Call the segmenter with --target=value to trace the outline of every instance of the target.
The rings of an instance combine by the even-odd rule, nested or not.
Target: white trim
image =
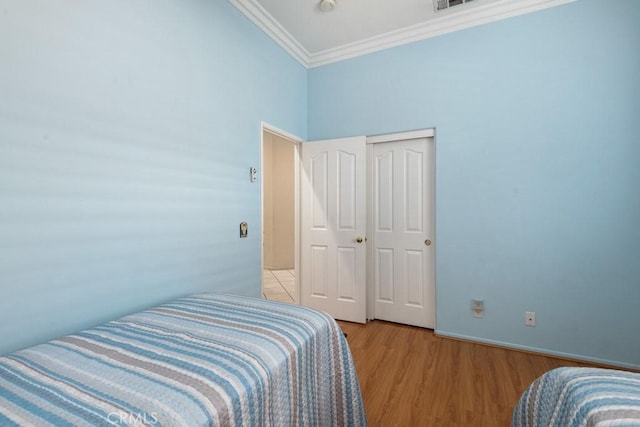
[[[373,230],[375,229],[374,224],[374,213],[372,191],[373,193],[375,175],[374,174],[374,160],[373,145],[369,145],[369,137],[366,138],[366,188],[367,192],[366,203],[367,216],[366,217],[366,235],[367,241],[366,248],[367,252],[366,257],[366,305],[366,318],[367,322],[375,319],[375,267],[375,252],[374,248],[375,242]]]
[[[294,246],[294,279],[295,293],[294,302],[297,304],[301,304],[301,270],[300,265],[301,261],[300,257],[301,245],[301,221],[300,214],[301,210],[300,181],[302,153],[301,146],[303,141],[294,142],[295,148],[294,173]]]
[[[273,17],[255,0],[229,0],[230,2],[300,63],[307,68],[312,68],[356,57],[394,47],[504,19],[570,3],[578,0],[503,0],[462,10],[429,20],[422,23],[334,48],[314,53],[309,52]]]
[[[436,328],[434,332],[436,336],[467,341],[504,348],[518,350],[538,354],[562,358],[570,360],[581,361],[614,367],[637,370],[640,370],[640,364],[631,363],[593,357],[577,354],[550,350],[541,348],[523,345],[502,341],[490,339],[443,331]]]
[[[471,8],[426,21],[412,26],[331,49],[311,54],[310,61],[308,65],[311,68],[356,57],[386,49],[430,38],[480,25],[569,3],[578,0],[523,0],[517,1],[503,0],[498,2]]]
[[[434,137],[435,135],[435,129],[431,128],[433,129],[428,129],[412,131],[398,133],[388,134],[369,136],[367,138],[367,144],[390,142],[404,140],[423,138]]]
[[[271,38],[296,60],[302,64],[305,68],[309,68],[310,60],[310,54],[284,27],[261,6],[257,0],[229,0],[231,4],[235,7]]]
[[[305,140],[295,135],[283,130],[269,124],[261,120],[261,132],[265,130],[269,131],[269,132],[290,140],[297,142],[305,142]]]

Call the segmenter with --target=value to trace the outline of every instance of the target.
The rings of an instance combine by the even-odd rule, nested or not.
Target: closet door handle
[[[432,243],[432,241],[428,239],[424,241],[424,242],[426,246],[430,246]]]

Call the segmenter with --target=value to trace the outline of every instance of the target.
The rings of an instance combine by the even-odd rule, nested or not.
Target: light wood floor
[[[435,336],[431,330],[378,321],[374,321],[365,325],[339,322],[347,337],[354,359],[362,391],[369,426],[471,426],[478,427],[509,426],[513,408],[524,389],[536,378],[547,370],[561,366],[595,366],[586,364]]]

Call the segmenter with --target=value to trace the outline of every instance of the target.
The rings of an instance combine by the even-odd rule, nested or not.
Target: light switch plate
[[[472,308],[473,316],[477,318],[483,318],[484,312],[484,300],[482,300],[472,299]]]

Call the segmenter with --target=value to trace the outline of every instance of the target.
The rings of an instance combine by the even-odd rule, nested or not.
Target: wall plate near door
[[[536,325],[536,313],[534,312],[526,312],[525,315],[525,325],[528,326],[532,326],[532,327]]]
[[[484,300],[480,300],[474,299],[472,301],[472,308],[473,316],[477,318],[483,318],[484,310]]]

